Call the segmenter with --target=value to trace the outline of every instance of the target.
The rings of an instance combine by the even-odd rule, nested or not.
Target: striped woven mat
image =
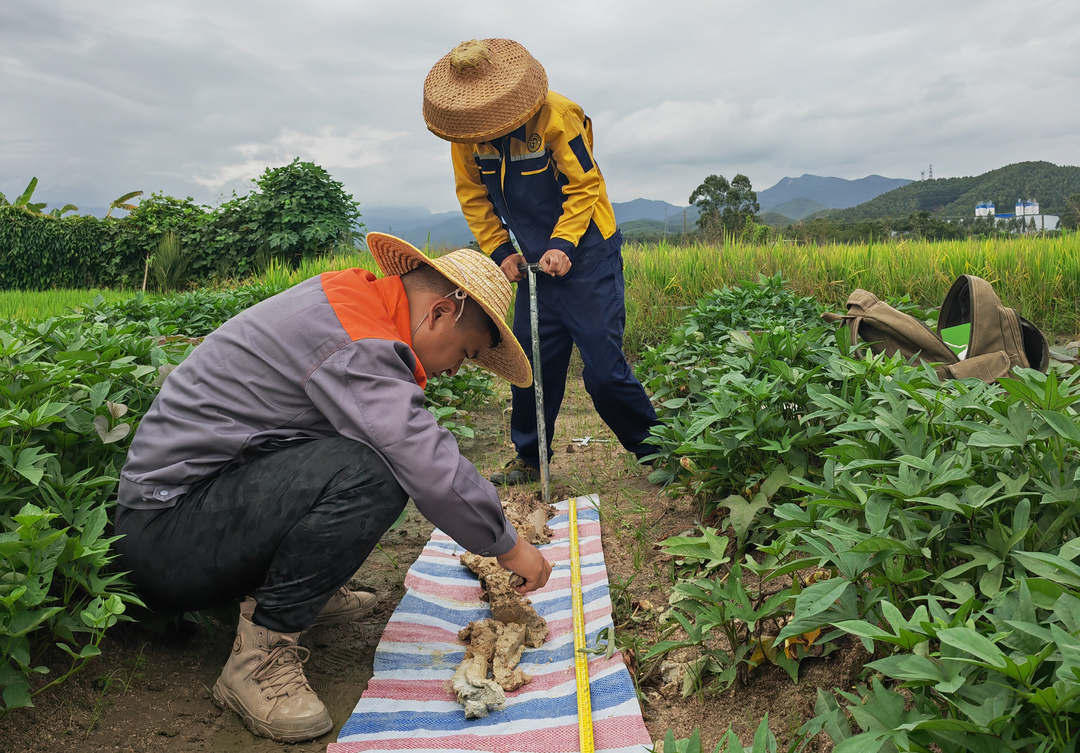
[[[328,746],[328,753],[352,753],[362,751],[438,751],[508,753],[561,753],[579,750],[569,559],[568,500],[554,505],[558,512],[549,523],[554,535],[550,544],[539,547],[554,569],[546,587],[528,595],[536,609],[549,623],[549,638],[541,648],[526,648],[520,665],[533,681],[507,695],[506,705],[483,718],[467,720],[449,688],[454,671],[464,657],[464,646],[455,635],[470,622],[492,616],[487,604],[481,601],[479,581],[458,559],[464,550],[437,528],[405,578],[407,592],[387,624],[375,654],[374,675],[336,741]],[[597,653],[588,656],[596,752],[644,753],[652,744],[635,697],[632,681],[618,651],[609,658]],[[596,646],[598,633],[612,624],[607,574],[601,543],[596,495],[578,498],[578,528],[587,646]]]

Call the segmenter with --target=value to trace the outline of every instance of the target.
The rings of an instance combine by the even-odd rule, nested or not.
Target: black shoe
[[[490,478],[491,483],[502,485],[516,485],[540,480],[540,470],[527,464],[519,455],[505,465],[504,469],[493,473]]]

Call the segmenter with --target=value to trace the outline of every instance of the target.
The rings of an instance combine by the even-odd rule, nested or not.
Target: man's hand
[[[512,254],[501,263],[500,268],[510,283],[519,282],[524,277],[523,273],[519,270],[519,265],[527,263],[525,259],[521,254]]]
[[[496,558],[500,566],[516,574],[524,579],[524,583],[515,586],[515,589],[520,595],[543,587],[547,582],[553,568],[546,560],[537,548],[520,537],[514,547],[507,553]]]
[[[555,277],[559,277],[564,275],[570,270],[572,263],[567,255],[562,251],[558,249],[548,249],[539,262],[541,270]]]

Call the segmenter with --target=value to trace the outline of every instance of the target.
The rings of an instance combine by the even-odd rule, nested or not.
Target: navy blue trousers
[[[589,260],[565,278],[554,278],[541,272],[536,275],[547,447],[549,460],[556,419],[563,399],[572,345],[577,345],[584,364],[584,384],[601,419],[608,425],[625,448],[639,457],[654,453],[656,448],[643,442],[658,419],[647,395],[628,364],[622,349],[625,324],[625,286],[621,253],[616,252],[591,265]],[[511,438],[520,457],[535,468],[539,466],[539,445],[536,421],[535,390],[512,387]],[[531,361],[532,351],[528,278],[518,283],[513,331]]]

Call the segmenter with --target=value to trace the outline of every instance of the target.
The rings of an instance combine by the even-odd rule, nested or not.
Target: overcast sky
[[[1025,159],[1080,165],[1080,3],[1070,0],[1041,2],[728,2],[660,0],[509,2],[371,2],[367,0],[238,0],[110,3],[73,0],[28,4],[0,2],[0,190],[12,201],[35,175],[41,180],[34,199],[102,207],[128,190],[159,191],[214,206],[267,169],[298,157],[321,165],[365,206],[421,206],[437,212],[457,209],[447,145],[425,129],[421,111],[423,79],[436,61],[462,40],[502,36],[518,40],[546,67],[551,88],[580,103],[594,120],[595,152],[614,202],[650,197],[685,206],[692,190],[709,174],[747,174],[758,191],[804,173],[853,179],[872,174],[916,180],[932,163],[934,178],[972,175]]]

